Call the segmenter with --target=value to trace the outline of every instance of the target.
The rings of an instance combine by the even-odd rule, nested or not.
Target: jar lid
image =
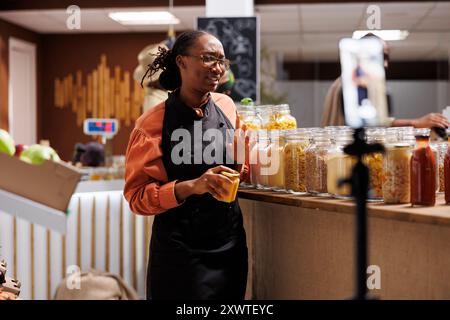
[[[290,108],[288,104],[280,104],[272,106],[272,109],[275,111],[290,111]]]
[[[425,137],[429,137],[430,135],[430,129],[428,128],[416,128],[418,129],[414,129],[414,135],[416,138]]]
[[[227,177],[234,179],[239,177],[241,175],[238,173],[231,173],[226,171],[222,171],[219,173]]]

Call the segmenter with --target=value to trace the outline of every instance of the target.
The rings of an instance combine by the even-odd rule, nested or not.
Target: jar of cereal
[[[305,152],[310,144],[310,131],[307,129],[295,129],[286,134],[286,144],[284,150],[284,162],[285,186],[287,191],[297,195],[306,193],[306,161]]]
[[[311,143],[305,152],[307,177],[306,178],[306,188],[308,193],[321,196],[328,196],[327,185],[327,163],[326,161],[328,150],[331,146],[331,141],[329,136],[325,130],[321,130],[319,131],[315,131],[311,139]]]

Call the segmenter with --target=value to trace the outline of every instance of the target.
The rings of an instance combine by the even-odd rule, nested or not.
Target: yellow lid
[[[236,178],[240,176],[240,174],[238,173],[231,173],[226,171],[222,171],[219,173],[227,177],[232,178]]]

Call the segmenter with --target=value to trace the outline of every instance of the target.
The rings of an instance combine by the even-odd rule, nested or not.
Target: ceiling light
[[[371,33],[377,36],[386,41],[395,41],[402,40],[406,39],[409,34],[409,32],[405,30],[358,30],[353,32],[353,34],[352,38],[355,39],[359,39],[366,35],[366,34]]]
[[[124,25],[146,25],[169,24],[178,24],[181,22],[174,15],[169,12],[165,11],[133,11],[129,12],[112,12],[108,14],[110,18]]]

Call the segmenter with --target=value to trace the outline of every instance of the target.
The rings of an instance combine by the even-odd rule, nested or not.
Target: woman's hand
[[[445,128],[449,127],[449,123],[446,117],[439,113],[430,113],[420,118],[416,119],[413,120],[413,124],[415,128],[430,128],[434,127]]]
[[[219,173],[222,171],[233,173],[237,173],[237,172],[225,166],[220,165],[211,169],[207,170],[202,176],[194,180],[193,187],[193,194],[203,194],[208,192],[212,195],[217,198],[222,198],[228,196],[229,192],[232,182],[229,178]]]

